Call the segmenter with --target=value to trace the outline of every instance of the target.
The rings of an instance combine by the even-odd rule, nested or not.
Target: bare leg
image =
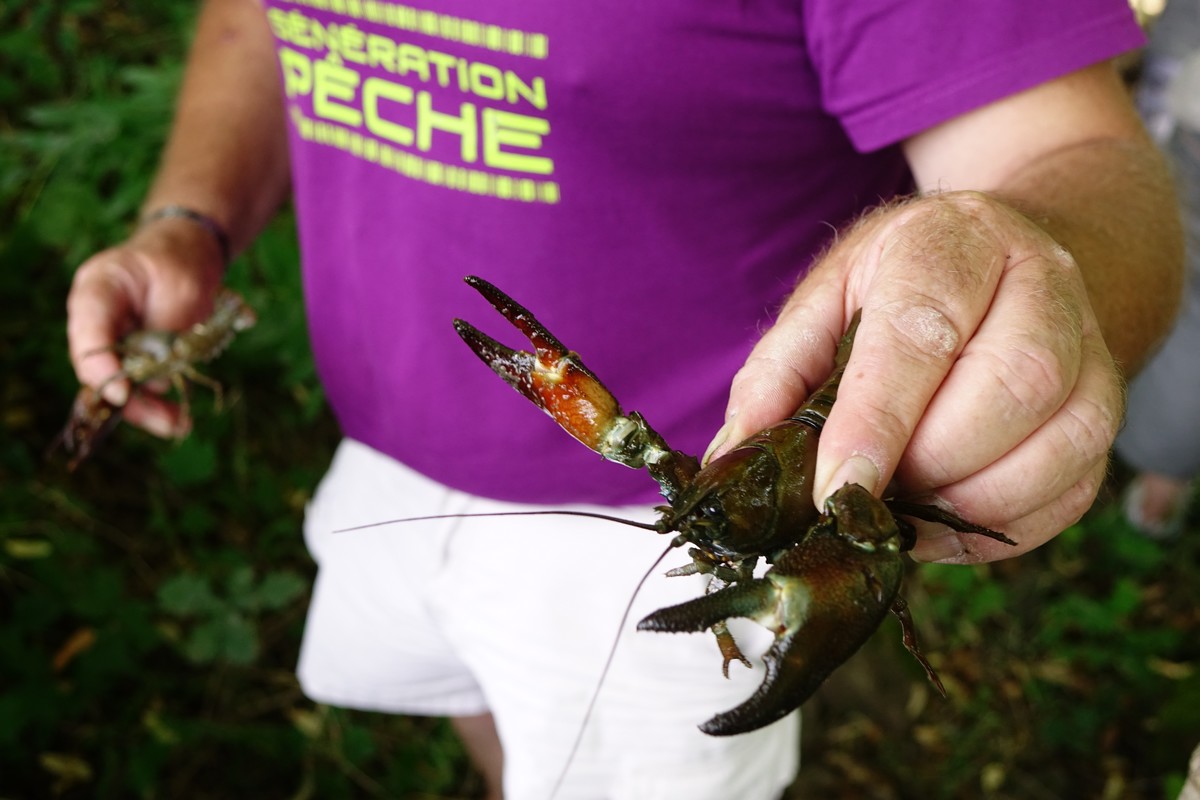
[[[487,789],[485,800],[503,800],[502,787],[503,753],[492,714],[486,713],[473,716],[451,717],[451,723],[462,741],[473,763],[484,777]]]

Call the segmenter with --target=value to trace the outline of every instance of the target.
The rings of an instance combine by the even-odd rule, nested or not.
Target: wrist
[[[186,218],[165,216],[138,224],[123,245],[129,248],[149,279],[190,282],[202,293],[214,292],[223,281],[227,266],[218,239],[205,228]]]
[[[229,234],[222,225],[210,216],[191,208],[176,204],[165,204],[149,211],[141,216],[138,226],[138,232],[158,223],[173,221],[191,226],[197,230],[202,230],[215,245],[219,254],[222,270],[228,267],[231,257],[231,246]]]

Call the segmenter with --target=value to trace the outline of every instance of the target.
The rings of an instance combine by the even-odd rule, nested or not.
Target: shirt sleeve
[[[988,103],[1142,46],[1145,39],[1128,4],[1122,0],[1018,0],[946,2],[942,0],[810,0],[805,9],[805,37],[819,82],[823,108],[840,121],[857,150],[867,152],[891,145],[930,127]]]

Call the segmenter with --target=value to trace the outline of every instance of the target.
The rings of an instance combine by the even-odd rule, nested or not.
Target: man
[[[486,313],[459,279],[478,273],[525,303],[612,388],[627,408],[643,411],[676,449],[700,450],[725,413],[710,456],[792,412],[829,371],[835,344],[856,308],[863,319],[838,402],[820,440],[814,502],[846,483],[936,497],[970,520],[1009,533],[1018,547],[927,529],[913,554],[924,561],[973,562],[1017,555],[1043,543],[1080,516],[1095,496],[1121,415],[1122,379],[1162,332],[1179,296],[1179,235],[1167,178],[1108,60],[1141,42],[1127,7],[1117,0],[1002,4],[964,9],[915,2],[598,4],[463,3],[437,10],[386,3],[209,2],[201,19],[172,137],[137,234],[82,266],[69,299],[71,352],[81,381],[97,386],[117,369],[110,356],[83,357],[132,327],[180,327],[203,316],[222,273],[221,237],[243,248],[280,203],[292,171],[315,358],[346,438],[311,507],[305,531],[320,569],[298,674],[310,697],[347,706],[451,716],[498,794],[545,797],[565,757],[629,590],[662,544],[651,535],[559,522],[467,523],[331,538],[330,529],[396,516],[568,503],[643,507],[654,499],[649,479],[600,462],[500,385],[452,335],[449,319]],[[753,676],[724,681],[705,637],[626,637],[560,797],[774,797],[796,772],[796,715],[759,732],[717,741],[691,726],[749,694]],[[167,436],[186,428],[176,409],[151,396],[134,395],[125,417]],[[651,579],[634,612],[696,595],[701,587],[681,579]],[[112,381],[105,393],[122,402],[129,388]],[[830,232],[885,201],[833,240]]]

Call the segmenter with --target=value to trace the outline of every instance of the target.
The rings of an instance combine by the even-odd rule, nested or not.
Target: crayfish
[[[712,577],[704,596],[647,615],[637,629],[664,632],[714,632],[726,672],[734,659],[750,666],[725,624],[732,617],[751,618],[774,632],[774,642],[763,657],[766,674],[761,686],[743,703],[704,722],[699,729],[713,736],[749,732],[778,720],[805,702],[830,674],[869,638],[890,610],[901,620],[904,644],[943,695],[941,682],[919,648],[907,605],[899,593],[903,572],[901,553],[913,548],[917,536],[909,517],[945,524],[955,530],[1016,544],[1003,534],[971,523],[941,508],[891,498],[881,501],[860,485],[848,484],[834,492],[820,512],[812,502],[817,440],[834,402],[851,350],[860,314],[856,314],[838,346],[833,372],[792,417],[753,435],[726,454],[702,467],[695,457],[672,449],[637,411],[624,415],[615,397],[590,370],[526,309],[485,280],[470,276],[465,280],[532,342],[534,353],[510,349],[462,320],[453,321],[458,334],[496,374],[548,414],[569,434],[607,459],[646,471],[657,481],[666,500],[654,530],[674,534],[672,546],[690,545],[691,563],[667,575],[706,574]],[[761,577],[753,576],[760,557],[773,566]]]
[[[256,314],[238,293],[224,288],[214,300],[214,310],[209,318],[182,332],[141,330],[130,333],[112,348],[121,358],[121,370],[105,381],[127,379],[136,387],[153,380],[167,380],[174,386],[187,413],[186,381],[203,384],[213,390],[219,402],[221,395],[221,385],[197,371],[192,365],[213,360],[228,347],[236,333],[254,326]],[[67,423],[50,445],[50,452],[61,445],[69,456],[68,469],[73,470],[92,453],[120,422],[124,409],[105,400],[99,388],[83,386],[76,396]]]

